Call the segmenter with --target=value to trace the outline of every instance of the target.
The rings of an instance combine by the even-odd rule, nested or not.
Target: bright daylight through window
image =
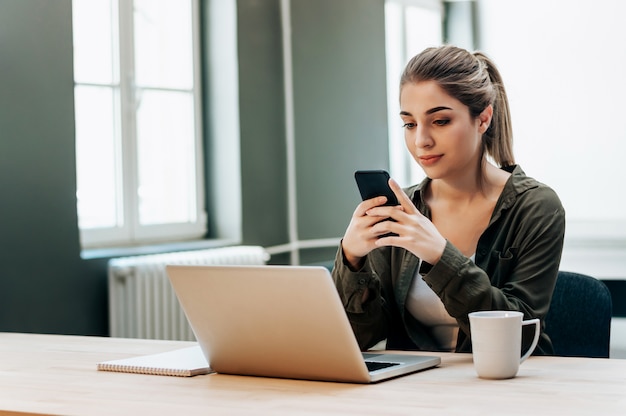
[[[619,99],[626,91],[626,83],[621,75],[626,67],[626,51],[618,45],[624,31],[619,23],[626,10],[626,3],[613,0],[577,3],[574,8],[569,0],[526,0],[512,1],[490,0],[460,1],[416,0],[385,0],[390,156],[390,174],[404,186],[419,182],[424,175],[407,156],[398,116],[398,80],[406,62],[425,47],[440,44],[442,31],[446,42],[471,49],[478,48],[496,61],[506,83],[513,124],[515,160],[527,174],[551,186],[558,194],[565,208],[567,219],[565,247],[561,267],[604,278],[621,278],[624,262],[623,250],[626,243],[626,198],[622,192],[624,172],[620,167],[625,150],[624,129],[620,128],[622,107]]]
[[[399,116],[399,80],[404,67],[409,59],[427,47],[440,45],[442,41],[442,3],[437,0],[387,0],[385,4],[387,69],[387,92],[390,151],[390,174],[403,186],[418,182],[424,177],[423,172],[412,160],[406,151],[404,143],[404,133],[401,127],[401,120]]]
[[[83,248],[187,239],[204,236],[206,227],[202,178],[198,28],[198,0],[73,0],[73,17],[78,218]]]

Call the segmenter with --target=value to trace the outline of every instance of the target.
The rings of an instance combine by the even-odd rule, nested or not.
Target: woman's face
[[[477,119],[470,116],[469,108],[443,91],[435,81],[423,81],[416,83],[407,83],[402,87],[400,95],[400,113],[405,131],[405,143],[414,160],[422,167],[427,176],[433,179],[454,179],[475,173],[481,153],[481,137],[488,127],[491,120],[492,108],[488,106]]]

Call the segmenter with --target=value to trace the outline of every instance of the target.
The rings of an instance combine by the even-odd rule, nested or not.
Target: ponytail
[[[499,166],[504,167],[515,164],[513,152],[512,124],[508,100],[500,72],[490,58],[481,52],[474,52],[474,56],[484,64],[495,93],[493,104],[493,114],[490,126],[483,136],[483,143],[486,151],[494,160]]]

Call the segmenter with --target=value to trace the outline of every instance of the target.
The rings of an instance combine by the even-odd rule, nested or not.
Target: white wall
[[[626,220],[626,170],[622,166],[626,150],[626,127],[624,123],[626,112],[626,27],[626,2],[619,0],[574,1],[568,0],[526,0],[520,1],[480,0],[480,47],[493,58],[502,71],[509,94],[515,133],[515,151],[518,161],[528,173],[554,187],[560,195],[567,210],[568,219],[585,220]]]
[[[479,0],[479,47],[494,59],[501,71],[508,90],[513,120],[516,159],[528,174],[553,187],[561,198],[567,212],[568,226],[564,267],[580,269],[585,262],[589,274],[626,275],[626,170],[622,165],[626,152],[626,28],[626,2],[618,0],[573,1],[568,0]],[[592,247],[603,257],[609,251],[609,258],[599,258],[586,249]],[[613,270],[596,271],[609,264]]]

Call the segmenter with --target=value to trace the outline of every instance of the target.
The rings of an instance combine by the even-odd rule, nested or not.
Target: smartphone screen
[[[400,205],[395,195],[389,186],[388,182],[390,177],[387,171],[381,170],[359,170],[355,172],[355,179],[361,195],[362,199],[365,200],[380,196],[387,196],[387,201],[385,205],[391,206]]]

